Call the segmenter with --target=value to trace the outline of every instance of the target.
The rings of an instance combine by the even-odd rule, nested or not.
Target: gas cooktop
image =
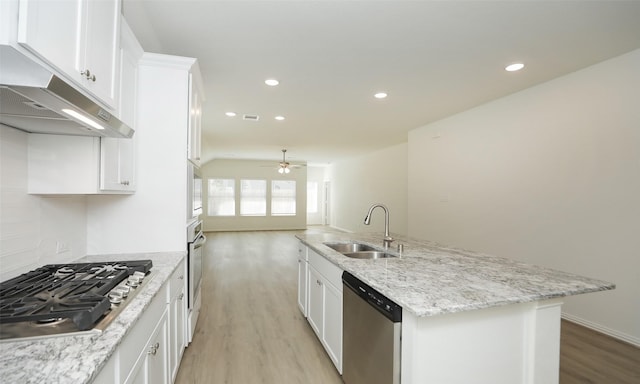
[[[152,260],[56,264],[47,265],[0,283],[0,340],[30,337],[50,336],[87,331],[102,331],[131,299],[148,278],[152,265]]]

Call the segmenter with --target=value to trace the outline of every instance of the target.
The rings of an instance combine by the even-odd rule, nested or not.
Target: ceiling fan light
[[[278,170],[279,173],[282,174],[285,172],[285,168],[284,167],[280,167]]]
[[[284,169],[284,173],[286,174],[290,173],[290,169],[287,167],[285,168]]]

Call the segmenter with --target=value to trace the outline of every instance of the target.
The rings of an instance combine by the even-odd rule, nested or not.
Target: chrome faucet
[[[381,204],[373,204],[369,209],[367,214],[364,220],[364,225],[369,225],[372,213],[375,208],[379,207],[383,209],[385,213],[385,232],[383,242],[385,249],[388,249],[391,243],[394,239],[390,236],[389,231],[389,213],[388,209],[385,205]]]

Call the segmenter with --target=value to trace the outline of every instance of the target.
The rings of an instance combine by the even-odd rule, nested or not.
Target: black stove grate
[[[135,272],[148,273],[152,266],[151,260],[137,260],[135,261],[63,264],[47,265],[0,283],[0,324],[7,323],[30,322],[52,323],[64,319],[70,319],[81,330],[90,329],[111,307],[107,294],[120,283]]]

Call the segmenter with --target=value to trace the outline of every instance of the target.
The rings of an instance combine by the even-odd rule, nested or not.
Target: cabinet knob
[[[157,342],[153,345],[152,345],[147,353],[154,356],[156,355],[160,345],[159,346],[159,342]]]
[[[94,82],[96,81],[96,77],[94,73],[93,76],[88,69],[83,71],[80,74],[85,76],[87,80],[91,80]]]
[[[320,280],[317,280],[317,284],[319,285],[323,285],[322,284]]]
[[[127,180],[124,181],[121,181],[120,184],[127,186],[131,183]]]
[[[178,298],[180,300],[182,300],[184,296],[184,295],[185,294],[181,293]]]
[[[183,280],[184,279],[184,275],[181,275],[181,277],[180,275],[178,279]]]

